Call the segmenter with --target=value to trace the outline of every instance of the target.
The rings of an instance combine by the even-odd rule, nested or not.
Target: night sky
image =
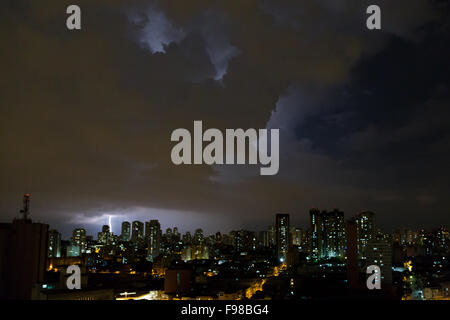
[[[373,211],[380,226],[388,231],[396,227],[434,227],[450,223],[450,30],[449,1],[425,0],[396,1],[334,0],[297,1],[293,0],[197,0],[181,1],[45,0],[39,1],[1,0],[0,10],[0,220],[7,223],[19,215],[22,194],[32,192],[31,219],[49,224],[67,236],[74,227],[84,227],[94,236],[112,215],[113,232],[120,233],[120,221],[160,219],[163,229],[176,226],[183,232],[200,227],[206,232],[227,231],[239,228],[264,229],[275,220],[275,212],[290,212],[292,224],[307,227],[310,207],[325,209],[341,208],[349,218],[361,210]],[[179,127],[193,131],[193,120],[202,120],[204,128],[280,128],[280,171],[276,176],[259,176],[259,166],[175,166],[171,161],[171,132]],[[78,4],[82,11],[82,31],[69,31],[66,27],[66,6]],[[366,27],[366,8],[371,4],[380,5],[382,12],[382,30],[369,31]]]

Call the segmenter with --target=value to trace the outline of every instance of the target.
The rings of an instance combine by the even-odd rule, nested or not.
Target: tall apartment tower
[[[196,229],[193,238],[193,243],[197,245],[200,245],[204,243],[204,239],[203,230],[199,228],[200,229]]]
[[[121,227],[121,240],[126,242],[130,240],[131,232],[131,225],[129,222],[125,221],[123,221]]]
[[[86,251],[87,243],[86,234],[86,230],[82,228],[77,228],[73,230],[72,239],[71,238],[72,245],[76,246],[80,248],[80,254],[84,254]]]
[[[310,209],[311,227],[311,255],[313,259],[334,258],[332,257],[343,259],[345,256],[345,245],[346,241],[345,234],[345,226],[344,213],[336,208],[330,212],[322,211],[322,212],[317,209]]]
[[[357,225],[357,242],[358,258],[363,261],[366,260],[366,248],[368,243],[375,235],[375,228],[374,213],[365,211],[367,212],[361,212],[356,215],[354,219]]]
[[[310,209],[310,243],[311,247],[310,254],[311,252],[311,257],[315,260],[319,259],[321,254],[320,254],[322,242],[323,227],[322,220],[322,216],[320,210],[316,208]]]
[[[103,225],[102,227],[102,231],[98,233],[98,241],[104,245],[105,245],[109,244],[112,238],[112,237],[109,225]]]
[[[272,225],[268,227],[268,235],[269,247],[275,247],[276,243],[276,233],[275,226]]]
[[[366,249],[366,266],[376,265],[380,268],[381,274],[381,285],[392,285],[392,245],[390,241],[381,235],[378,235],[368,241]]]
[[[276,224],[275,228],[276,230],[276,251],[277,257],[280,262],[285,262],[287,254],[291,246],[290,235],[289,214],[276,214]]]
[[[56,230],[51,229],[48,233],[48,257],[51,258],[57,258],[61,257],[61,233],[60,233]]]
[[[145,239],[148,247],[147,256],[147,260],[151,261],[158,256],[159,256],[161,248],[161,241],[162,235],[161,226],[158,220],[151,220],[145,224]]]
[[[301,228],[297,227],[291,227],[290,230],[292,242],[292,245],[299,246],[303,245],[302,244],[303,231]]]
[[[144,238],[144,225],[142,222],[138,221],[133,221],[132,224],[132,228],[131,241],[136,243],[137,242],[142,241]]]
[[[345,227],[344,212],[337,209],[335,209],[332,211],[327,213],[324,220],[325,226],[325,230],[324,245],[322,253],[322,256],[327,258],[334,257],[343,259],[345,256],[345,247],[346,243],[345,232]]]

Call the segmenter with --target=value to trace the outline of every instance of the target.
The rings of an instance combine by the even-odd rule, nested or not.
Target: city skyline
[[[128,224],[128,241],[132,241],[132,235],[135,234],[133,227],[135,223],[141,223],[142,235],[147,237],[148,228],[152,226],[148,223],[156,222],[162,234],[166,234],[167,229],[171,231],[176,229],[180,235],[185,235],[186,233],[193,234],[199,229],[206,235],[213,236],[218,233],[227,234],[237,231],[249,231],[255,233],[270,230],[270,228],[276,228],[277,220],[271,224],[269,223],[266,228],[258,229],[249,229],[243,226],[229,230],[218,229],[211,231],[207,231],[199,225],[193,229],[188,229],[175,225],[161,225],[159,220],[151,218],[144,220],[120,220],[115,222],[116,228],[112,228],[112,219],[107,219],[109,223],[101,224],[101,228],[97,229],[91,229],[93,232],[88,232],[86,227],[81,224],[76,226],[72,226],[72,230],[65,235],[57,228],[49,225],[49,229],[56,231],[63,235],[63,240],[70,240],[73,236],[73,232],[80,229],[85,230],[85,236],[95,238],[94,236],[102,231],[106,226],[110,233],[123,240],[124,227],[124,223]],[[382,228],[374,222],[376,214],[372,211],[364,210],[358,212],[353,215],[345,215],[345,211],[340,211],[338,207],[331,210],[325,210],[314,207],[310,209],[308,213],[310,220],[307,226],[289,223],[292,217],[291,213],[276,213],[275,216],[287,216],[289,228],[299,228],[303,232],[312,232],[311,227],[311,222],[316,220],[311,217],[313,213],[321,215],[331,215],[337,212],[342,215],[342,225],[339,227],[345,229],[345,223],[356,219],[362,215],[369,214],[372,216],[372,228],[376,228],[372,232],[382,232],[388,234],[393,234],[400,231],[404,232],[409,231],[415,232],[424,231],[428,233],[433,232],[442,228],[448,228],[449,226],[445,224],[441,224],[430,228],[426,228],[422,226],[416,226],[416,228],[409,228],[403,225],[399,226],[391,226],[392,230],[386,230]],[[41,224],[46,222],[38,221]]]
[[[45,223],[49,225],[51,229],[57,230],[66,238],[71,238],[73,229],[81,228],[85,229],[91,236],[96,234],[103,226],[108,225],[112,232],[120,235],[122,222],[129,222],[130,224],[134,221],[139,221],[144,223],[151,220],[157,220],[160,224],[164,219],[156,219],[156,217],[143,213],[135,219],[129,219],[125,216],[119,216],[103,214],[95,223],[87,221],[83,223],[76,224],[71,222],[67,222],[63,224],[53,224],[39,219],[39,215],[30,217],[35,221]],[[268,218],[268,225],[260,221],[253,221],[247,224],[241,225],[237,224],[224,230],[214,229],[215,224],[206,229],[200,224],[189,228],[182,225],[163,223],[161,225],[162,230],[175,227],[184,232],[192,232],[197,229],[201,229],[205,232],[211,234],[224,231],[228,233],[234,230],[240,230],[259,231],[267,229],[271,225]],[[403,229],[418,230],[423,229],[429,231],[444,226],[450,225],[444,222],[436,225],[431,224],[421,225],[415,225],[406,222],[395,225],[389,223],[386,227],[377,223],[377,227],[384,232],[391,233],[398,229]],[[340,210],[340,208],[323,208],[311,207],[304,215],[307,219],[298,219],[297,214],[289,213],[291,221],[302,221],[302,223],[292,222],[296,227],[300,227],[306,230],[309,226],[310,222],[309,217],[311,210],[326,211],[331,212],[335,210]],[[364,209],[353,213],[349,213],[342,211],[346,220],[354,217],[363,212],[372,212],[374,211]],[[22,218],[21,210],[17,210],[17,214],[13,218]],[[27,193],[30,197],[32,200],[32,195]],[[260,226],[255,228],[255,224]],[[253,225],[253,229],[248,227]],[[9,221],[0,221],[4,223]]]
[[[84,228],[75,228],[69,240],[62,239],[61,233],[45,224],[33,221],[30,214],[31,194],[23,194],[22,216],[9,223],[0,223],[2,273],[0,279],[0,295],[1,299],[50,300],[126,300],[130,299],[159,300],[259,300],[335,298],[343,295],[348,299],[362,294],[365,300],[377,297],[387,300],[449,300],[450,234],[448,227],[440,227],[431,231],[399,229],[392,233],[385,233],[377,227],[376,213],[367,211],[359,213],[346,220],[343,212],[337,209],[327,211],[314,208],[310,209],[310,227],[304,230],[290,223],[290,214],[278,213],[274,215],[275,223],[263,231],[236,230],[226,233],[205,234],[201,228],[183,234],[177,227],[163,230],[158,220],[121,222],[121,234],[114,234],[110,228],[111,223],[103,225],[96,238],[88,234]],[[319,293],[312,288],[318,285],[332,291]],[[78,270],[72,275],[70,270]]]
[[[121,232],[121,226],[123,222],[129,222],[130,224],[134,221],[145,222],[152,220],[162,221],[150,216],[146,219],[142,220],[126,219],[120,217],[108,216],[114,219],[109,219],[107,215],[104,219],[104,223],[100,221],[95,224],[74,224],[66,225],[62,228],[56,225],[52,225],[44,221],[37,219],[38,222],[49,224],[49,228],[56,230],[62,234],[64,239],[66,240],[70,238],[74,229],[81,228],[85,229],[88,235],[95,236],[101,229],[105,225],[109,226],[114,234],[120,236]],[[256,222],[263,227],[251,227],[243,225],[236,225],[227,229],[223,229],[211,227],[207,229],[200,224],[195,227],[191,228],[184,227],[176,224],[172,225],[166,224],[161,224],[161,230],[178,228],[181,233],[191,232],[192,233],[198,229],[202,229],[207,234],[213,235],[217,232],[229,233],[238,230],[246,230],[254,232],[262,231],[276,224],[268,222],[267,224]],[[377,225],[380,230],[387,233],[392,233],[397,230],[404,229],[418,231],[418,230],[433,231],[441,227],[446,227],[450,224],[442,223],[435,225],[429,224],[426,226],[421,225],[413,226],[407,223],[396,225],[389,225],[387,228]],[[343,212],[345,213],[345,219],[349,219],[353,218],[362,212],[366,212],[368,210],[361,210],[352,215],[353,214]],[[309,227],[310,220],[303,224],[294,224],[295,227],[299,227],[306,231]],[[291,219],[296,215],[290,214]],[[309,211],[306,214],[309,220]],[[338,209],[340,208],[333,208],[333,210]],[[20,214],[16,217],[16,218],[20,217]]]

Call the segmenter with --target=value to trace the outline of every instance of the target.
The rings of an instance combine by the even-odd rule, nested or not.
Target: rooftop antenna
[[[23,219],[26,220],[27,220],[30,213],[30,200],[31,194],[29,193],[25,193],[23,199],[23,209],[19,211],[21,212],[19,213],[23,213]]]

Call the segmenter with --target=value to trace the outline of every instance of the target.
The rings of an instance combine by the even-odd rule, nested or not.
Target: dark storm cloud
[[[26,190],[33,192],[33,217],[64,228],[63,222],[103,224],[107,215],[142,219],[159,218],[164,225],[202,226],[210,230],[243,226],[266,227],[275,212],[286,211],[295,214],[294,221],[307,221],[306,210],[312,206],[330,207],[336,205],[352,213],[361,208],[380,209],[380,219],[394,207],[403,218],[409,209],[404,200],[413,199],[424,205],[444,205],[429,183],[420,193],[403,191],[401,183],[395,188],[361,184],[361,180],[377,177],[372,164],[348,167],[358,159],[350,155],[364,153],[366,144],[372,146],[379,135],[382,150],[392,142],[382,128],[382,123],[366,123],[341,135],[309,134],[313,116],[339,123],[343,127],[351,126],[351,112],[361,114],[365,112],[347,108],[340,115],[332,104],[337,92],[353,83],[352,75],[360,64],[377,58],[377,54],[385,50],[393,37],[420,44],[427,32],[415,32],[430,22],[438,21],[430,1],[409,1],[407,9],[398,1],[382,1],[384,32],[370,33],[365,27],[365,1],[314,1],[142,1],[77,1],[82,10],[83,30],[71,33],[65,29],[65,9],[69,2],[55,1],[2,1],[0,14],[1,58],[1,150],[0,199],[3,220],[9,220],[16,214],[21,194]],[[170,133],[179,126],[191,129],[193,121],[201,119],[206,127],[228,128],[281,127],[281,169],[278,177],[258,177],[252,168],[240,167],[174,166],[170,160]],[[425,95],[422,106],[445,113],[445,104],[435,104],[436,90]],[[440,151],[448,139],[448,134],[434,140],[430,147]],[[405,128],[416,126],[415,121],[423,116],[417,106]],[[430,133],[431,127],[417,128],[417,138]],[[346,145],[334,151],[322,142]],[[397,207],[379,206],[387,200],[397,202]],[[373,150],[383,160],[388,158]]]

